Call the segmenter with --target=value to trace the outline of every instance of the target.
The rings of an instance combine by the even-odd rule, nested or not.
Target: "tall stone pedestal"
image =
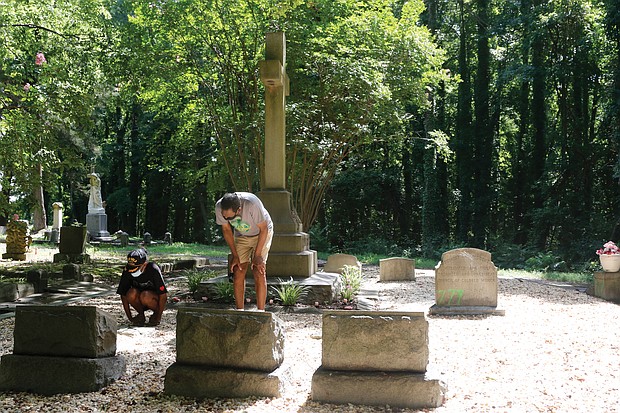
[[[103,212],[89,212],[86,216],[86,224],[89,235],[94,238],[103,237],[109,237],[110,235],[107,229],[107,215]]]
[[[309,277],[316,273],[318,269],[317,252],[309,249],[310,239],[307,233],[302,232],[302,223],[292,207],[291,195],[287,190],[266,190],[257,194],[270,214],[274,225],[274,234],[267,264],[267,277]]]

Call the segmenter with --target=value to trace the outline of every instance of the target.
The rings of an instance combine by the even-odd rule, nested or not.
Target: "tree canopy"
[[[209,243],[217,239],[212,206],[224,191],[260,191],[264,172],[264,103],[257,63],[264,59],[264,33],[284,30],[287,40],[287,70],[291,85],[287,103],[287,184],[304,227],[315,245],[332,251],[363,247],[389,252],[433,255],[457,245],[485,248],[520,263],[543,252],[567,263],[590,261],[599,242],[618,238],[618,145],[620,137],[620,7],[614,1],[570,0],[460,0],[456,2],[441,0],[326,0],[275,2],[263,0],[190,0],[168,1],[114,0],[6,0],[0,18],[0,172],[0,213],[5,219],[16,211],[33,220],[35,229],[44,228],[53,202],[64,202],[67,219],[85,220],[88,174],[93,169],[100,173],[110,231],[121,229],[133,234],[173,232],[174,239]]]

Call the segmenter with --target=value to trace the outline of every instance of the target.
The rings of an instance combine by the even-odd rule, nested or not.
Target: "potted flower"
[[[605,272],[616,272],[620,271],[620,249],[613,241],[609,241],[602,246],[604,247],[599,249],[595,252],[599,256],[600,262],[602,267]]]

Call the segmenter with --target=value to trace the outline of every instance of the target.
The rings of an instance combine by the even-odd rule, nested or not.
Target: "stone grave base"
[[[425,374],[405,372],[393,372],[328,370],[321,367],[315,371],[312,380],[312,401],[339,404],[348,404],[355,400],[355,404],[368,405],[374,405],[421,409],[422,408],[435,408],[443,405],[446,389],[444,383],[438,380],[427,378]]]
[[[58,253],[53,255],[53,262],[56,263],[64,262],[81,264],[85,264],[90,263],[90,255],[85,253],[79,254],[74,254]]]
[[[505,316],[505,310],[490,306],[440,306],[436,305],[431,306],[429,310],[429,315],[492,315]]]
[[[594,272],[594,296],[613,302],[620,303],[620,272]]]
[[[239,370],[206,366],[183,364],[175,362],[167,370],[165,376],[164,393],[200,399],[211,398],[281,397],[284,379],[287,372],[286,367],[281,367],[271,372],[266,372],[250,370]]]
[[[2,255],[2,259],[11,259],[17,261],[24,261],[28,258],[27,257],[26,253],[3,253]]]
[[[118,356],[98,358],[81,358],[20,355],[9,354],[1,356],[0,371],[0,391],[21,391],[46,395],[62,393],[75,393],[99,391],[104,387],[121,377],[125,370],[126,365],[125,360],[122,356]]]
[[[292,278],[301,285],[309,287],[309,291],[301,301],[304,304],[312,305],[316,302],[323,303],[329,303],[337,299],[341,289],[339,274],[335,273],[319,272],[305,278]],[[219,282],[228,282],[228,277],[225,275],[206,280],[201,282],[194,297],[199,298],[203,296],[212,297],[215,291],[215,285]],[[282,282],[286,282],[290,281],[290,277],[267,277],[268,290],[271,291],[271,286],[279,286]],[[254,278],[249,270],[246,276],[246,288],[254,288]]]

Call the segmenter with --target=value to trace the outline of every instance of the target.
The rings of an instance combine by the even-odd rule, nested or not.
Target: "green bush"
[[[283,305],[287,306],[291,306],[297,304],[301,299],[305,297],[310,289],[310,287],[301,285],[295,282],[291,276],[289,281],[285,282],[278,280],[280,284],[279,286],[273,286],[272,288],[281,301]]]
[[[218,282],[214,284],[215,294],[215,300],[225,302],[227,303],[234,302],[234,289],[233,284],[227,281]]]
[[[361,271],[357,266],[345,265],[341,274],[340,275],[341,285],[342,283],[341,297],[350,301],[359,293],[361,287],[362,281],[362,275]]]

